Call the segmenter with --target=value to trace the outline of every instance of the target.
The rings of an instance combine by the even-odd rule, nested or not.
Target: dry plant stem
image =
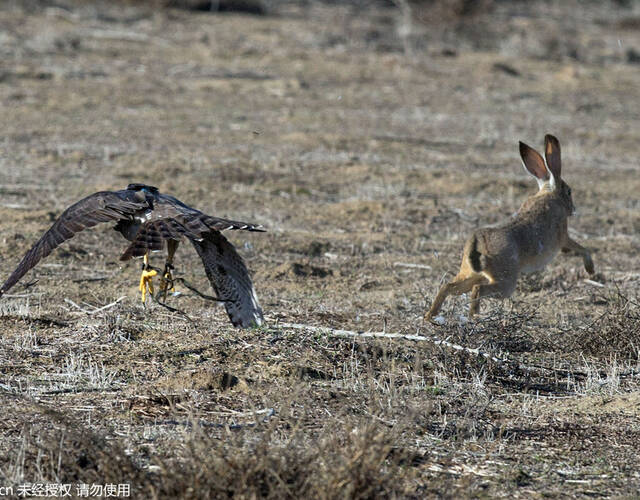
[[[149,42],[161,46],[169,46],[168,42],[160,38],[130,31],[99,29],[85,29],[80,31],[81,36],[102,40],[114,40],[126,42],[149,43]]]
[[[586,378],[590,375],[585,372],[553,368],[539,365],[525,364],[518,361],[503,358],[499,358],[477,348],[472,348],[453,343],[434,337],[429,337],[418,335],[396,333],[378,332],[361,332],[339,329],[334,329],[326,327],[317,327],[308,325],[292,323],[280,323],[278,327],[300,330],[305,330],[322,333],[334,337],[357,338],[379,338],[398,339],[429,342],[435,345],[469,353],[486,359],[501,365],[507,365],[516,369],[530,373],[549,372],[564,376],[571,376],[575,378]],[[640,370],[636,369],[629,369],[619,374],[620,377],[633,377],[640,375]],[[599,375],[605,377],[606,373],[600,371]]]
[[[427,265],[399,262],[394,262],[393,266],[396,267],[400,267],[414,269],[420,269],[431,270],[432,268],[431,266]]]
[[[92,310],[87,310],[83,308],[70,299],[66,298],[63,300],[67,303],[79,310],[79,311],[89,315],[92,315],[103,311],[112,308],[126,298],[126,296],[122,296],[115,301],[111,303],[96,309]]]
[[[508,361],[493,356],[488,353],[475,348],[466,347],[443,340],[419,335],[381,332],[359,332],[340,329],[334,329],[326,327],[318,327],[301,324],[280,323],[278,326],[285,328],[313,331],[328,334],[329,336],[340,337],[380,338],[400,339],[418,341],[425,341],[430,342],[436,345],[442,345],[457,350],[461,350],[479,356],[485,357],[485,358],[498,363],[504,363]]]
[[[239,413],[239,415],[235,415],[235,417],[242,416],[252,416],[256,417],[256,421],[244,424],[235,424],[217,423],[195,420],[184,420],[180,421],[172,419],[154,422],[154,425],[178,425],[188,427],[219,428],[227,428],[231,430],[238,430],[244,428],[250,428],[255,426],[260,423],[266,423],[275,414],[275,410],[272,408],[265,408],[265,409],[252,412]],[[263,416],[259,421],[257,418],[258,416]]]

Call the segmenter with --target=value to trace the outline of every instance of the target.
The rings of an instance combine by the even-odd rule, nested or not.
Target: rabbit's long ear
[[[538,183],[539,189],[541,189],[547,181],[551,188],[555,189],[555,180],[552,172],[548,169],[542,156],[529,146],[520,141],[519,146],[521,158],[525,169],[535,177]]]
[[[561,153],[560,144],[557,138],[552,135],[548,134],[545,137],[545,153],[546,163],[553,176],[557,179],[561,178]]]

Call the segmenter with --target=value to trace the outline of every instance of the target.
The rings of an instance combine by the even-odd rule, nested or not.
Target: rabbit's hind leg
[[[442,286],[435,298],[430,309],[425,315],[425,320],[430,320],[437,315],[445,299],[450,295],[460,295],[469,292],[475,286],[482,282],[486,282],[486,278],[480,274],[476,274],[469,277],[460,279],[458,276],[452,281]]]
[[[505,298],[511,296],[516,287],[517,276],[514,276],[509,279],[502,279],[501,281],[492,283],[483,283],[474,285],[472,289],[469,316],[471,317],[479,312],[479,308],[480,298],[484,297]]]

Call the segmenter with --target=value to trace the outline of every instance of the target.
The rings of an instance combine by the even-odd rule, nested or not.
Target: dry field
[[[0,268],[3,281],[30,245],[70,203],[93,192],[145,181],[210,214],[264,224],[268,233],[228,235],[248,262],[268,321],[261,329],[234,330],[222,309],[178,285],[181,294],[168,302],[190,318],[152,303],[143,308],[137,292],[140,261],[117,261],[127,242],[106,225],[87,231],[60,247],[0,301],[0,488],[29,483],[130,484],[134,498],[633,497],[640,496],[640,266],[640,5],[636,2],[494,1],[470,12],[433,3],[268,3],[265,15],[168,9],[144,3],[4,0],[0,5]],[[469,297],[450,298],[444,306],[445,326],[426,325],[421,318],[439,286],[456,272],[464,239],[474,228],[507,219],[536,187],[518,160],[518,139],[540,149],[545,132],[557,135],[563,144],[564,178],[572,186],[577,213],[570,221],[570,234],[593,251],[597,275],[589,281],[579,257],[559,255],[544,271],[522,278],[511,301],[486,300],[476,322],[464,322]],[[176,259],[177,273],[207,294],[211,292],[194,249],[184,244]],[[336,331],[396,333],[401,336],[373,337]]]

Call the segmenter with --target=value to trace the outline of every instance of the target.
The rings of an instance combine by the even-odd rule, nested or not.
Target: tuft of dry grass
[[[309,498],[320,499],[343,498],[394,498],[406,493],[405,475],[398,463],[398,457],[391,457],[395,445],[393,435],[376,422],[344,427],[339,421],[330,420],[318,431],[316,439],[312,439],[299,427],[285,434],[271,425],[258,436],[250,430],[228,431],[219,436],[208,436],[200,428],[187,438],[179,460],[160,464],[161,496],[168,498],[218,498],[222,497],[243,498]]]
[[[610,291],[605,299],[607,304],[605,311],[581,332],[575,339],[576,345],[586,354],[600,359],[615,358],[622,362],[640,362],[640,306],[637,296],[633,299],[617,289]]]
[[[55,410],[51,406],[38,403],[30,398],[0,391],[0,400],[3,408],[2,421],[4,448],[0,462],[0,481],[7,485],[14,485],[22,483],[94,483],[99,484],[128,482],[135,485],[143,485],[147,480],[145,472],[135,465],[123,448],[118,444],[94,432],[86,425],[78,421],[74,417]]]

